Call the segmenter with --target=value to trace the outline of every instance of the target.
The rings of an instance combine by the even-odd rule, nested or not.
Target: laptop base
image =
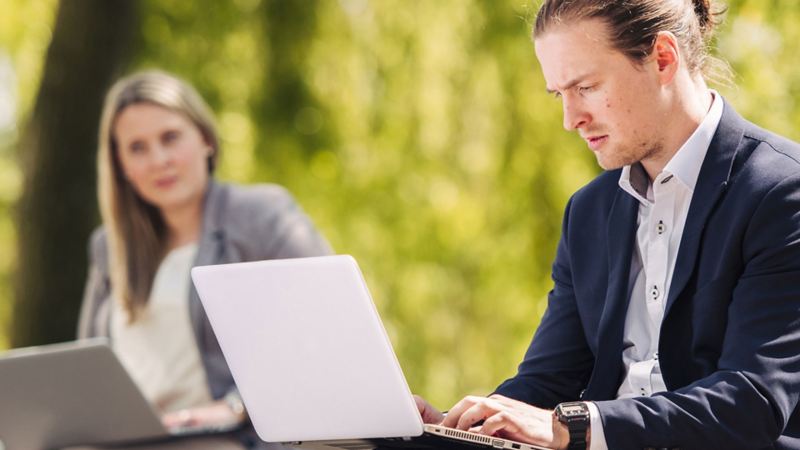
[[[489,442],[484,444],[449,438],[426,433],[421,436],[409,438],[395,438],[361,439],[327,441],[297,442],[283,443],[287,446],[308,450],[331,450],[335,449],[350,450],[481,450],[511,448],[515,450],[548,450],[544,448],[502,439],[497,439],[487,436]]]

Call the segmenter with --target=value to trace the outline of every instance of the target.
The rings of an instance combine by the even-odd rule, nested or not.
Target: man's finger
[[[517,424],[513,413],[502,411],[486,419],[478,432],[485,435],[508,436],[518,435],[520,428],[518,424]]]
[[[432,406],[428,402],[418,395],[413,395],[414,399],[419,412],[422,417],[424,423],[438,423],[442,421],[443,417],[442,413]]]
[[[473,406],[476,400],[481,397],[467,396],[454,405],[448,412],[441,424],[446,427],[455,428],[462,414],[469,408]]]
[[[466,430],[472,427],[503,410],[504,406],[493,400],[485,398],[480,398],[475,404],[464,412],[459,419],[456,428]]]

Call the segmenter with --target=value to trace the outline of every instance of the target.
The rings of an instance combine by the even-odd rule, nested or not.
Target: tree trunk
[[[11,328],[11,344],[15,347],[48,343],[73,339],[86,273],[88,236],[97,222],[96,178],[95,159],[99,118],[104,93],[129,57],[136,20],[136,2],[127,0],[67,0],[60,3],[51,43],[47,52],[41,84],[31,118],[20,140],[19,150],[25,181],[17,212],[18,260]]]
[[[329,149],[336,139],[327,112],[316,98],[305,78],[307,61],[316,32],[320,6],[318,1],[301,1],[267,0],[261,4],[260,12],[264,37],[268,47],[265,53],[266,63],[261,95],[255,96],[251,102],[253,116],[259,124],[260,130],[256,156],[263,166],[284,167],[288,155],[299,154],[308,159],[321,149]]]

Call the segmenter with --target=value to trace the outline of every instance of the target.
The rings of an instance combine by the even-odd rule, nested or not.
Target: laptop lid
[[[408,386],[355,260],[347,255],[277,260],[198,267],[192,268],[192,278],[257,432],[266,442],[312,441],[420,436],[423,432],[423,424]]]
[[[63,447],[72,445],[116,442],[161,437],[167,434],[158,417],[112,352],[104,338],[12,350],[0,355],[0,439],[7,450]]]

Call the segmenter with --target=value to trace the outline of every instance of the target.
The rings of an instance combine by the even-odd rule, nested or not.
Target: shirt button
[[[665,224],[664,224],[663,220],[659,220],[658,225],[657,223],[656,229],[658,234],[661,235],[665,232],[666,228]]]
[[[653,286],[651,289],[650,293],[651,297],[653,300],[657,300],[659,296],[659,290],[657,286]]]

